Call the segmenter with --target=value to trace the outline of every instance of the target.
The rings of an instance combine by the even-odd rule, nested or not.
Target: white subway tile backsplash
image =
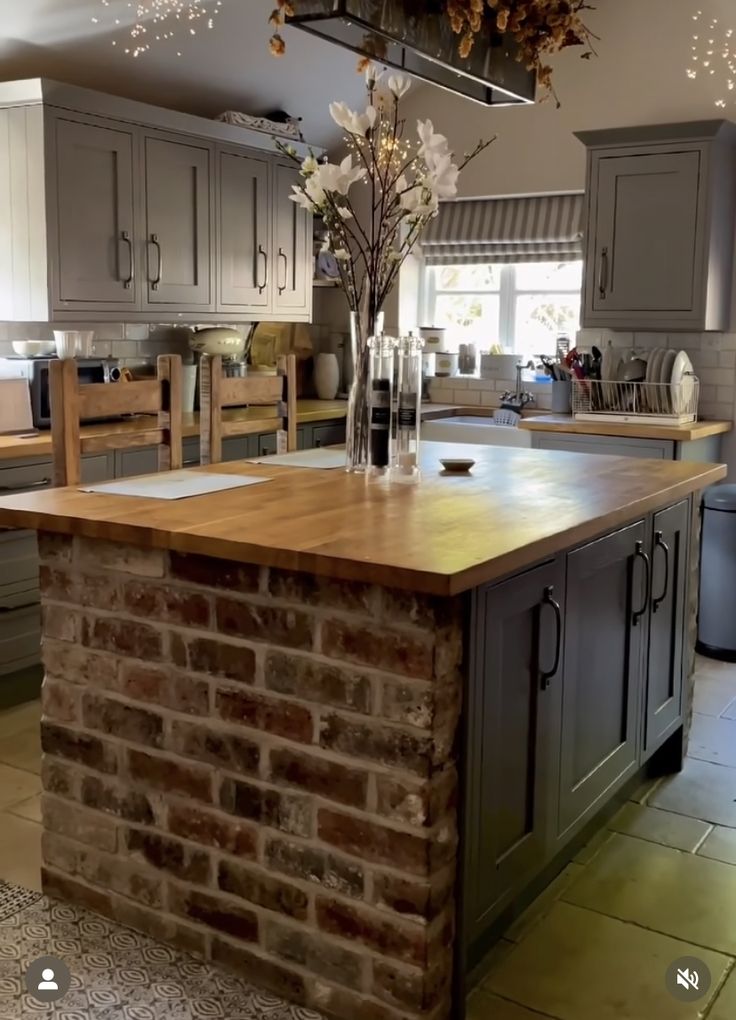
[[[719,385],[717,388],[717,399],[719,403],[727,404],[729,401],[732,411],[734,406],[734,387],[731,385],[728,386],[724,385]]]
[[[128,340],[137,341],[147,340],[149,336],[149,332],[151,328],[148,324],[129,323],[124,325],[124,339]]]
[[[718,363],[721,368],[732,368],[736,367],[736,351],[726,350],[718,352]]]

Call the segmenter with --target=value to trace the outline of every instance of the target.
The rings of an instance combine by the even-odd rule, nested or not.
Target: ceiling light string
[[[691,16],[696,26],[696,30],[692,37],[690,64],[685,71],[689,79],[696,79],[701,73],[725,79],[725,87],[728,92],[733,92],[736,87],[736,40],[734,40],[735,28],[724,28],[717,17],[707,17],[701,9]],[[727,106],[727,98],[720,96],[714,100],[714,105],[721,109]]]
[[[222,10],[225,0],[128,0],[127,6],[131,12],[130,19],[114,18],[115,27],[130,22],[128,32],[129,40],[123,48],[125,54],[136,58],[146,53],[157,43],[168,42],[183,33],[195,37],[199,29],[213,29],[216,17]],[[108,9],[113,8],[113,0],[100,0],[101,6]],[[92,17],[92,23],[99,24],[99,17]],[[117,47],[119,42],[116,38],[111,44]],[[183,53],[177,49],[177,57]]]

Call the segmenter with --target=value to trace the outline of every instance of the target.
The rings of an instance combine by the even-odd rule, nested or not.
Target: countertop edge
[[[654,439],[685,442],[729,433],[734,428],[733,423],[723,420],[709,421],[705,420],[682,426],[668,425],[639,425],[627,423],[576,421],[572,416],[564,417],[538,415],[522,419],[518,427],[527,431],[534,431],[623,438]]]

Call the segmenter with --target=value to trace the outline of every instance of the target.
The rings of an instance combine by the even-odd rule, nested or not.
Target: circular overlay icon
[[[693,1002],[701,999],[706,995],[710,987],[712,978],[708,966],[701,960],[694,957],[683,957],[673,962],[669,967],[666,974],[666,987],[673,997],[684,1002]]]
[[[41,1002],[50,1003],[58,1001],[68,992],[71,982],[71,975],[67,966],[62,960],[51,956],[46,956],[37,959],[30,964],[25,976],[26,987],[31,996]]]

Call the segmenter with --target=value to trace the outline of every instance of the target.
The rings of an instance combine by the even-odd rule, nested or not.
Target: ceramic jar
[[[318,398],[324,400],[334,400],[338,392],[340,375],[337,356],[333,353],[322,353],[315,355],[314,382]]]

